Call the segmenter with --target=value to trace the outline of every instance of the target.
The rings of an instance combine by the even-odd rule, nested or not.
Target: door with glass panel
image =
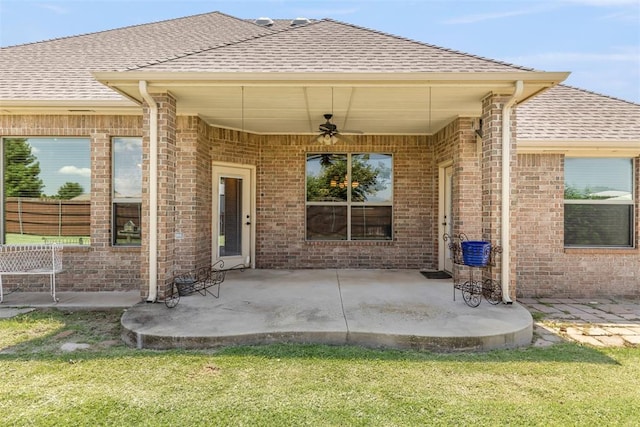
[[[453,219],[452,214],[452,203],[453,181],[453,166],[446,166],[442,172],[443,182],[441,183],[442,187],[442,210],[441,225],[441,239],[444,234],[451,236],[452,232]],[[453,265],[451,253],[448,244],[451,240],[443,243],[443,250],[440,251],[441,257],[440,265],[441,265],[444,271],[451,272],[453,271]]]
[[[214,232],[213,247],[213,262],[223,260],[225,269],[242,264],[248,267],[252,264],[251,255],[252,229],[252,193],[251,170],[247,168],[224,166],[214,166],[213,173],[213,228]]]

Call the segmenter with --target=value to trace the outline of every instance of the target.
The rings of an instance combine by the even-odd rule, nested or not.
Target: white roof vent
[[[311,20],[307,18],[299,17],[291,21],[291,26],[295,26],[304,25],[311,23]]]
[[[271,26],[275,23],[274,22],[271,18],[267,17],[261,17],[255,20],[255,24],[259,25],[260,26]]]

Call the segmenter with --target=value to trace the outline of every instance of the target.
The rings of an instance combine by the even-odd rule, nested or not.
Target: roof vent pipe
[[[291,26],[295,26],[304,25],[311,23],[311,20],[307,18],[302,17],[298,17],[291,21]]]
[[[254,23],[260,26],[264,26],[266,27],[271,26],[275,23],[274,22],[271,18],[267,17],[260,17],[254,21]]]

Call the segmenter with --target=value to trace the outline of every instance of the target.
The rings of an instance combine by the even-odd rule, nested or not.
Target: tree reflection
[[[347,193],[351,190],[351,200],[355,202],[364,202],[368,201],[379,192],[388,188],[391,175],[391,168],[382,160],[375,162],[370,154],[359,154],[351,156],[351,178],[348,173],[348,156],[343,154],[322,154],[318,155],[309,155],[307,161],[309,166],[307,176],[307,201],[329,201],[338,202],[347,201]],[[310,172],[319,168],[317,173]]]

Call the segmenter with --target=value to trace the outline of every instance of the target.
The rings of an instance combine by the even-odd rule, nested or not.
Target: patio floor
[[[451,279],[429,280],[416,270],[247,270],[228,272],[218,298],[197,293],[182,297],[176,307],[169,309],[164,304],[140,303],[128,309],[122,317],[123,337],[128,344],[140,348],[162,349],[171,348],[212,348],[229,345],[286,342],[344,345],[350,344],[370,347],[407,348],[446,352],[451,351],[473,351],[526,346],[532,344],[533,322],[529,311],[518,303],[491,305],[484,300],[476,309],[466,305],[458,291],[454,302]]]

